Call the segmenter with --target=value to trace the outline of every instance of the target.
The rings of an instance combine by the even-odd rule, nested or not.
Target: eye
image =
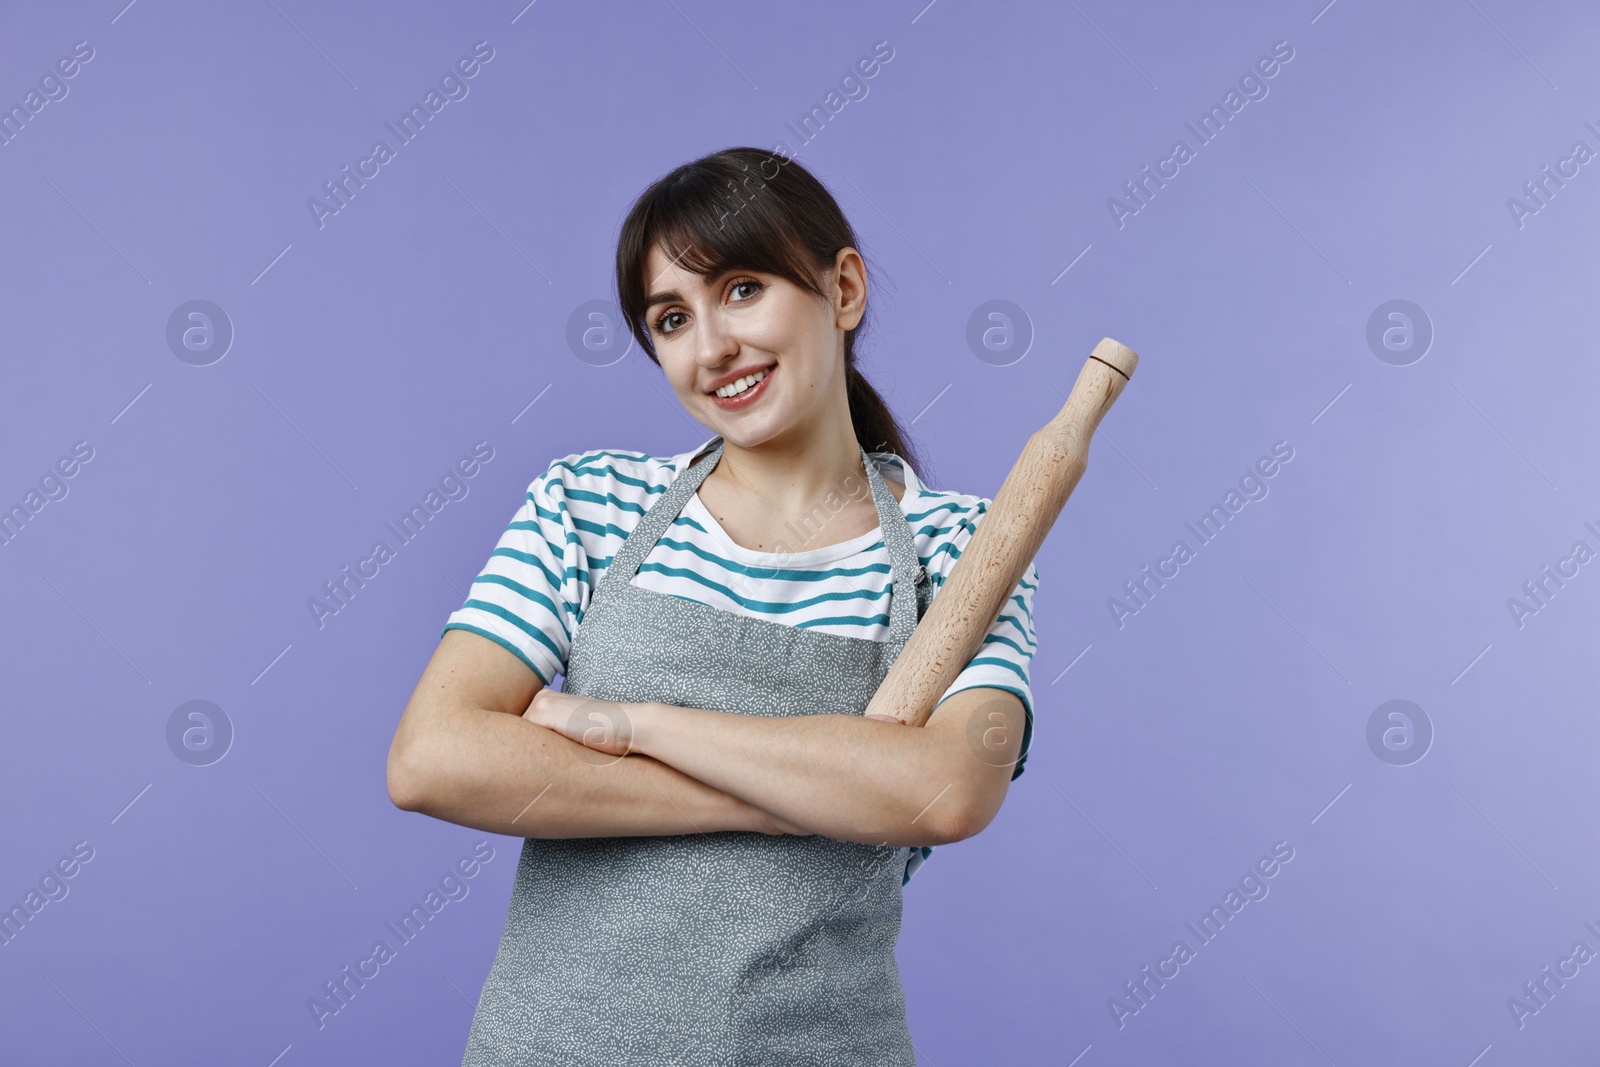
[[[678,330],[679,326],[668,328],[665,325],[668,321],[676,317],[683,318],[683,312],[673,310],[666,313],[659,317],[653,325],[656,332],[661,335],[667,335]]]
[[[758,297],[765,287],[763,283],[753,278],[745,277],[730,282],[728,289],[729,295],[744,292],[748,294],[732,302],[749,302]],[[659,335],[665,336],[675,332],[682,328],[682,321],[676,321],[686,317],[682,311],[673,310],[665,313],[656,319],[652,325],[655,332]]]

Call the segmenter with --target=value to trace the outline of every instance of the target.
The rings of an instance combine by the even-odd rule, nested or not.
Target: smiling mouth
[[[776,369],[775,364],[740,381],[749,383],[739,392],[726,396],[716,393],[709,394],[718,407],[731,410],[747,406],[764,393],[768,382]],[[736,382],[723,389],[735,387],[741,383]]]

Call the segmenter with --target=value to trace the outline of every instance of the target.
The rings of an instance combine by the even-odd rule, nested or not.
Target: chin
[[[713,431],[723,438],[725,444],[745,449],[753,449],[759,447],[771,438],[771,434],[766,434],[747,427],[735,429],[721,429],[713,427]]]
[[[720,436],[726,444],[745,449],[755,449],[767,443],[780,434],[781,430],[773,430],[764,420],[759,424],[752,422],[744,422],[738,425],[728,426],[708,425],[709,429]]]

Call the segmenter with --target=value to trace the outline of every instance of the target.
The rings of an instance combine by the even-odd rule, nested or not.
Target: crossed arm
[[[812,834],[869,844],[938,845],[978,833],[1000,808],[1020,746],[1024,714],[1020,699],[1007,691],[985,687],[961,691],[945,700],[921,729],[844,713],[769,718],[653,703],[612,703],[549,690],[517,657],[479,634],[447,630],[406,707],[388,755],[389,796],[398,807],[491,832],[527,837],[651,836],[728,830]]]

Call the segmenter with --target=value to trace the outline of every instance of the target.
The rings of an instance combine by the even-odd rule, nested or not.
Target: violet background
[[[1089,469],[1038,557],[1036,727],[1028,767],[983,835],[939,850],[908,886],[899,952],[913,1036],[924,1064],[1542,1064],[1576,1062],[1600,1038],[1600,965],[1588,965],[1520,1030],[1505,1003],[1600,923],[1596,708],[1600,564],[1590,563],[1519,629],[1506,602],[1600,524],[1595,350],[1600,163],[1589,163],[1519,228],[1506,202],[1581,139],[1600,150],[1600,12],[1569,2],[1020,4],[535,4],[96,3],[0,13],[0,103],[13,104],[79,39],[96,55],[0,154],[4,214],[0,506],[11,507],[79,439],[96,454],[0,553],[5,751],[0,903],[10,906],[79,839],[96,855],[0,954],[0,1060],[7,1064],[456,1064],[498,939],[520,843],[394,809],[383,766],[397,718],[444,625],[534,477],[554,456],[599,447],[681,452],[705,439],[640,352],[584,361],[566,343],[573,310],[610,294],[615,228],[638,191],[675,165],[726,145],[790,146],[845,205],[880,282],[862,366],[912,428],[934,485],[993,496],[1031,432],[1054,416],[1093,344],[1114,335],[1144,360],[1095,442]],[[480,39],[496,53],[455,101],[320,230],[305,204]],[[496,858],[320,1032],[305,1004],[481,839]],[[305,604],[480,439],[496,457],[320,631]],[[1107,1002],[1174,943],[1276,841],[1296,850],[1269,886],[1120,1030]],[[1295,455],[1216,539],[1120,630],[1106,605],[1281,440]],[[1210,144],[1119,230],[1106,205],[1280,41],[1295,54]],[[191,367],[166,345],[168,315],[196,297],[222,306],[236,335],[220,362]],[[236,732],[220,762],[191,767],[168,749],[167,720],[192,698],[219,704]],[[1424,759],[1392,767],[1367,746],[1367,719],[1392,698],[1419,704],[1436,733]],[[1367,318],[1392,298],[1420,304],[1436,334],[1423,359],[1395,367],[1367,346]],[[991,298],[1017,303],[1035,334],[1025,358],[994,366],[967,346],[968,317]],[[805,145],[788,129],[882,40],[894,57]]]

